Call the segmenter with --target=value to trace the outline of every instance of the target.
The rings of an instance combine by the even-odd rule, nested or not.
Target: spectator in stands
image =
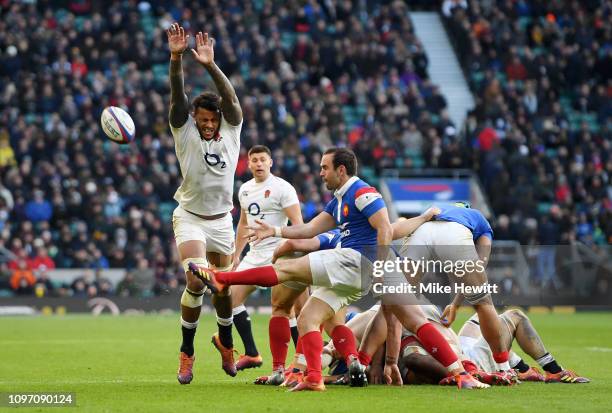
[[[56,290],[55,286],[51,280],[50,280],[48,272],[45,270],[41,270],[38,274],[34,288],[35,294],[38,298],[45,296],[52,296],[56,294]]]
[[[122,280],[118,284],[116,290],[116,295],[122,297],[134,297],[139,295],[140,291],[137,284],[134,279],[134,275],[129,271]]]
[[[44,199],[44,193],[40,190],[34,190],[34,198],[25,205],[25,214],[27,219],[32,222],[35,223],[43,221],[49,221],[53,213],[53,208],[50,202]]]
[[[10,281],[10,285],[15,294],[20,295],[27,295],[32,294],[34,290],[33,287],[36,282],[36,279],[32,270],[28,267],[27,263],[24,259],[20,259],[17,265],[17,269],[13,270]]]
[[[30,267],[35,271],[39,271],[45,274],[47,270],[51,270],[55,269],[55,264],[52,258],[49,257],[47,247],[41,246],[36,249],[36,255],[31,259],[30,263]]]
[[[362,174],[369,180],[386,167],[462,167],[477,168],[496,213],[506,213],[517,228],[528,218],[536,218],[558,196],[562,213],[558,221],[563,242],[581,225],[581,238],[593,243],[612,242],[610,117],[612,109],[608,95],[612,52],[606,45],[605,7],[599,4],[576,2],[582,20],[565,3],[491,2],[443,1],[443,10],[478,102],[465,134],[448,119],[445,101],[427,75],[427,57],[413,29],[405,2],[262,2],[234,2],[235,6],[221,10],[216,4],[185,0],[179,8],[166,2],[118,2],[70,2],[63,10],[53,2],[14,2],[0,12],[0,42],[0,168],[0,196],[12,198],[0,207],[0,237],[6,246],[18,239],[27,256],[35,249],[34,240],[49,232],[45,246],[57,267],[105,267],[136,267],[142,257],[156,268],[179,266],[169,223],[174,204],[171,193],[181,180],[164,104],[168,99],[163,32],[174,19],[184,19],[186,27],[205,27],[219,35],[218,58],[227,69],[244,106],[243,148],[259,143],[272,147],[276,161],[274,173],[294,184],[303,203],[305,218],[315,215],[332,196],[321,186],[317,173],[321,152],[330,145],[351,146],[360,157]],[[100,113],[108,104],[123,107],[134,117],[138,137],[129,150],[102,137],[98,124]],[[237,186],[249,178],[243,154],[237,173]],[[193,96],[209,80],[204,76],[192,76],[201,82],[188,91]],[[503,189],[518,181],[523,187],[511,194]],[[524,195],[530,200],[524,206],[511,198]],[[23,233],[22,222],[36,223]],[[584,221],[572,220],[586,210]],[[160,253],[169,259],[164,263],[156,258]],[[38,22],[36,31],[30,30],[32,20]]]

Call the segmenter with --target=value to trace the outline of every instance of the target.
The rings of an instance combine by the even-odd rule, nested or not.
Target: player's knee
[[[181,305],[190,308],[197,308],[202,306],[203,301],[204,289],[190,289],[188,286],[183,292],[181,299]]]
[[[504,313],[514,321],[519,321],[527,319],[527,315],[520,309],[511,309],[507,311]]]
[[[188,290],[195,292],[199,292],[205,288],[205,284],[200,280],[194,276],[193,276],[190,271],[187,275],[187,280],[186,285]]]
[[[317,330],[319,329],[319,326],[313,318],[308,316],[308,315],[303,313],[298,317],[297,321],[298,329],[300,333],[300,335],[302,335],[307,332]]]
[[[475,306],[482,305],[492,304],[491,294],[487,292],[483,292],[471,294],[465,294],[464,296],[465,298],[470,304]]]
[[[291,318],[291,305],[284,300],[280,299],[281,300],[276,300],[273,298],[271,303],[272,309],[272,315],[277,316],[282,316]]]

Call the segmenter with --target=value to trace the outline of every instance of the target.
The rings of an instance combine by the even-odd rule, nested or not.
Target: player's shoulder
[[[247,191],[251,188],[252,188],[255,183],[255,179],[253,178],[245,182],[240,186],[239,190],[239,194],[241,194],[246,191]]]
[[[191,126],[195,125],[195,120],[192,116],[191,114],[188,114],[186,119],[184,123],[180,126],[176,126],[172,125],[169,121],[169,127],[170,125],[171,132],[174,136],[187,134],[186,133],[191,129]]]
[[[365,194],[374,193],[378,193],[377,189],[366,182],[360,179],[359,179],[351,186],[350,190],[353,194],[355,198],[357,198]]]
[[[220,129],[224,129],[225,130],[234,132],[238,131],[238,132],[242,129],[243,123],[244,120],[242,119],[239,124],[235,125],[229,123],[223,114],[221,114],[221,120]]]
[[[276,187],[280,189],[284,192],[295,192],[295,189],[293,185],[284,179],[275,175],[273,175],[273,179],[272,184]]]

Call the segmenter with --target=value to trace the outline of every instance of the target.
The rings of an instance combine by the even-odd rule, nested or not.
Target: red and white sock
[[[267,266],[265,266],[239,271],[233,271],[216,273],[216,279],[221,283],[227,285],[256,285],[264,287],[270,287],[278,284],[279,282],[278,277],[274,268],[271,264]]]
[[[275,371],[282,367],[284,370],[288,350],[288,346],[291,339],[291,336],[288,318],[280,316],[274,316],[270,318],[269,325],[269,334],[270,348],[272,356],[272,360],[273,370]]]
[[[356,346],[356,341],[352,330],[344,325],[339,325],[334,328],[331,334],[334,346],[343,357],[348,366],[350,363],[349,357],[351,356],[358,357],[358,354]]]
[[[370,365],[371,361],[371,356],[367,354],[367,353],[363,351],[359,351],[358,355],[360,363],[366,367]]]
[[[458,359],[458,357],[454,352],[444,337],[436,328],[432,323],[426,323],[419,328],[416,333],[420,343],[422,344],[426,351],[450,371],[458,368],[462,368],[462,366]]]
[[[323,343],[322,334],[317,331],[310,331],[299,338],[302,342],[303,350],[307,364],[307,380],[312,383],[318,383],[322,381],[322,376],[321,357],[323,349]]]
[[[297,363],[301,365],[306,366],[306,361],[305,357],[303,353],[303,348],[302,341],[301,337],[299,337],[297,342],[295,356]]]
[[[493,357],[497,365],[497,369],[500,371],[506,371],[510,370],[509,357],[509,352],[507,351],[497,353],[493,353]]]

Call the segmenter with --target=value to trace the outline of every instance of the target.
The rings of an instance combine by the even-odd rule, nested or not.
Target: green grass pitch
[[[267,316],[253,315],[254,333],[266,363],[262,368],[239,373],[234,379],[226,376],[220,368],[220,358],[209,342],[216,325],[211,315],[203,316],[196,337],[196,359],[193,382],[186,386],[178,385],[176,374],[180,331],[177,315],[122,316],[118,317],[75,315],[44,317],[0,317],[0,392],[76,392],[77,410],[89,412],[301,412],[414,412],[418,411],[447,412],[503,412],[612,411],[612,315],[608,313],[566,314],[532,315],[532,320],[540,332],[549,350],[563,365],[591,378],[593,383],[582,385],[527,383],[508,388],[496,388],[480,391],[459,391],[455,388],[432,386],[406,386],[399,388],[372,386],[367,388],[331,387],[324,393],[288,393],[281,388],[251,385],[254,378],[270,371],[270,358],[267,343]],[[26,408],[22,411],[48,411],[46,407]],[[0,411],[16,411],[12,408],[0,407]],[[456,327],[466,318],[464,314],[457,322]]]

